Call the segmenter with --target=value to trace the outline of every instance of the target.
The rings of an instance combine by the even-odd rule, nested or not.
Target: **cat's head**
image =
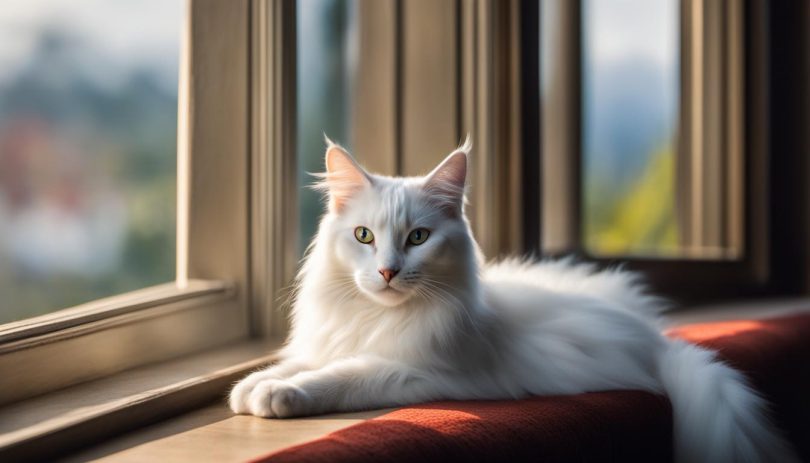
[[[453,303],[455,294],[475,270],[475,245],[464,213],[465,189],[468,159],[471,143],[467,142],[451,153],[431,172],[423,177],[389,177],[372,174],[363,169],[345,149],[327,140],[326,169],[318,188],[326,193],[329,207],[317,239],[325,240],[340,274],[334,278],[342,278],[344,283],[353,285],[359,294],[378,304],[396,306],[415,299],[442,300]]]

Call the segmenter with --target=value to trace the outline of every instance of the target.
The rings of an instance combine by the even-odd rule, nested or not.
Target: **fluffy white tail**
[[[681,462],[789,462],[798,461],[790,446],[779,434],[767,417],[765,401],[747,385],[743,375],[716,359],[712,352],[681,341],[673,341],[665,352],[660,366],[660,377],[672,403],[674,416],[675,460]]]

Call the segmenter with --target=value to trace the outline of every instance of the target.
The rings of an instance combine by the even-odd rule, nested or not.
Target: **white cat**
[[[511,260],[486,266],[463,211],[469,140],[425,177],[394,178],[366,173],[342,147],[328,142],[326,168],[319,186],[328,196],[329,205],[298,277],[291,332],[278,364],[250,375],[236,385],[229,398],[233,412],[276,418],[403,405],[440,399],[512,399],[545,394],[569,394],[612,389],[636,389],[667,394],[673,403],[676,459],[681,462],[793,461],[793,452],[766,420],[764,402],[746,384],[741,374],[715,359],[711,352],[662,336],[654,321],[662,301],[648,294],[636,275],[616,269],[602,271],[568,260],[545,262]]]

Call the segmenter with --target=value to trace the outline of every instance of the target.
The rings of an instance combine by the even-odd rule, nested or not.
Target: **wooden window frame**
[[[249,320],[250,334],[255,337],[285,338],[289,327],[285,301],[298,264],[298,219],[297,183],[296,139],[296,66],[297,45],[296,40],[297,16],[295,0],[250,0],[251,14],[251,61],[250,70],[251,92],[249,96],[251,145],[250,229],[249,274]]]
[[[238,0],[187,0],[181,59],[178,105],[177,266],[176,281],[111,297],[0,327],[0,371],[12,373],[0,375],[0,406],[151,363],[164,361],[261,335],[282,336],[286,331],[274,295],[290,280],[295,260],[284,240],[294,235],[287,218],[295,204],[294,152],[291,148],[294,123],[294,46],[294,1]]]
[[[667,258],[620,256],[608,258],[591,255],[582,245],[581,170],[581,16],[581,1],[557,2],[560,7],[559,59],[554,63],[557,85],[542,109],[542,182],[542,230],[536,244],[549,254],[574,254],[581,259],[607,265],[623,263],[627,268],[644,272],[654,288],[680,303],[755,296],[799,294],[806,288],[807,266],[799,262],[790,265],[800,273],[789,281],[784,279],[784,243],[775,242],[775,238],[785,226],[774,213],[778,208],[797,217],[806,217],[806,211],[784,205],[785,196],[777,192],[783,170],[774,171],[769,119],[770,99],[768,3],[762,0],[711,2],[700,0],[682,0],[682,63],[682,96],[681,137],[685,136],[679,147],[679,174],[687,173],[696,165],[717,177],[722,175],[717,166],[708,164],[717,156],[699,156],[696,150],[716,152],[738,169],[739,175],[730,175],[724,189],[716,189],[701,210],[681,210],[681,216],[699,217],[704,223],[721,216],[741,233],[729,233],[715,237],[694,221],[681,220],[701,238],[693,240],[700,245],[712,240],[721,245],[739,246],[743,253],[718,256],[714,258],[699,257]],[[720,62],[700,57],[705,66],[691,66],[700,37],[695,36],[699,29],[713,45],[727,47],[723,50],[712,49],[707,52],[725,58]],[[685,190],[683,203],[696,204],[699,192]],[[695,94],[709,89],[723,90],[711,100]],[[743,203],[724,210],[721,203],[734,198]],[[705,114],[703,121],[695,121],[693,114]],[[782,262],[775,260],[775,255],[783,255]],[[721,77],[727,85],[718,87]]]

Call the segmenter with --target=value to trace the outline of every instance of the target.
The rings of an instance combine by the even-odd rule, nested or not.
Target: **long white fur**
[[[329,142],[326,164],[342,167],[323,176],[319,187],[329,195],[341,195],[342,208],[329,207],[300,271],[291,318],[291,333],[278,364],[252,374],[237,384],[229,395],[233,412],[276,418],[403,405],[439,399],[513,399],[538,394],[568,394],[611,389],[636,389],[667,394],[673,403],[676,459],[681,462],[796,461],[794,454],[766,418],[766,403],[749,387],[741,374],[715,359],[711,351],[662,337],[655,321],[664,301],[648,293],[639,276],[618,268],[603,270],[568,259],[542,262],[514,259],[485,265],[463,211],[464,176],[470,139],[426,177],[396,178],[345,171],[346,165],[361,169],[341,147]],[[431,231],[428,240],[418,246],[404,244],[410,231],[420,226]],[[354,238],[354,228],[363,225],[374,232],[374,244],[362,244]],[[378,269],[402,268],[388,287]],[[347,184],[362,177],[362,184]]]

